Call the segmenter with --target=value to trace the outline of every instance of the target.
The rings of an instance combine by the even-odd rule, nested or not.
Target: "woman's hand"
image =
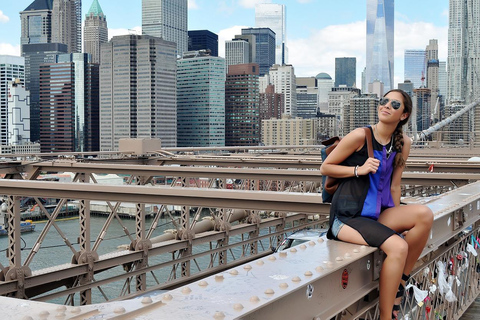
[[[376,159],[377,158],[369,157],[364,164],[358,168],[358,175],[366,175],[370,173],[371,173],[375,174],[380,164],[380,160]]]

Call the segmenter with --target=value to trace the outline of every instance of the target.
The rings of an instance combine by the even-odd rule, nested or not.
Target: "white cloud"
[[[0,43],[0,55],[7,55],[20,56],[21,50],[21,49],[20,45],[14,45],[7,43]]]
[[[440,27],[436,26],[431,23],[422,22],[408,23],[397,21],[395,23],[395,58],[403,58],[405,49],[425,49],[430,39],[437,39],[439,48],[439,60],[446,60],[448,49],[448,26]]]
[[[9,17],[4,14],[2,10],[0,10],[0,23],[5,23],[9,21],[10,20]]]
[[[131,29],[121,28],[115,29],[109,28],[108,33],[109,40],[114,36],[126,35],[131,34],[136,34],[141,35],[142,33],[142,31],[141,26],[137,26]]]
[[[302,77],[314,76],[321,72],[326,72],[334,78],[335,74],[335,57],[357,57],[357,86],[361,86],[361,74],[366,64],[366,48],[365,21],[359,21],[348,24],[328,26],[322,29],[311,30],[307,38],[290,38],[287,44],[289,53],[288,62],[294,66],[296,75]],[[447,58],[448,46],[448,27],[439,27],[430,23],[422,22],[408,23],[396,20],[395,26],[394,83],[403,82],[404,66],[404,49],[425,49],[430,39],[437,39],[439,48],[439,59],[444,62]]]
[[[404,81],[404,53],[406,49],[418,49],[425,50],[428,44],[430,39],[438,39],[438,53],[440,61],[446,61],[448,53],[448,26],[440,27],[424,22],[408,23],[396,21],[395,26],[395,35],[394,70],[395,68],[394,80],[395,86]]]
[[[239,3],[239,5],[245,8],[254,8],[256,4],[263,3],[270,3],[273,1],[269,0],[240,0]]]
[[[244,28],[249,28],[246,26],[234,26],[227,29],[225,29],[221,30],[218,34],[218,43],[219,47],[218,49],[220,58],[221,57],[225,57],[225,41],[230,40],[232,40],[235,36],[236,35],[240,35],[241,33],[241,29]]]
[[[287,44],[289,53],[288,62],[293,65],[297,76],[314,76],[321,72],[325,72],[329,74],[334,78],[336,57],[357,57],[357,75],[359,70],[365,63],[365,21],[359,21],[343,25],[331,25],[319,30],[312,30],[308,38],[296,39],[290,38]]]
[[[196,4],[196,0],[188,0],[188,9],[199,9],[199,7],[197,3]]]

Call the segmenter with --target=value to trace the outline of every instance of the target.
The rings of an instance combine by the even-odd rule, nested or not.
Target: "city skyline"
[[[334,77],[335,65],[335,57],[357,57],[357,85],[359,86],[361,72],[365,66],[366,29],[365,25],[366,13],[366,1],[349,0],[339,3],[310,0],[273,1],[255,0],[221,1],[189,0],[188,21],[188,30],[207,29],[219,35],[219,56],[224,57],[224,41],[233,39],[234,35],[241,33],[241,28],[255,26],[255,3],[274,3],[286,5],[287,23],[287,43],[289,50],[288,62],[294,66],[296,75],[304,77],[313,76],[323,71]],[[395,1],[395,67],[394,86],[403,81],[403,55],[405,49],[424,49],[431,37],[439,40],[439,60],[447,60],[448,14],[448,0],[437,1],[429,0],[420,2],[411,0]],[[109,37],[128,33],[130,28],[141,33],[141,1],[134,2],[122,0],[99,0],[107,19],[109,27]],[[19,12],[26,8],[33,0],[20,0],[6,6],[0,6],[0,54],[20,55],[20,25]],[[82,25],[92,1],[82,0]],[[205,19],[206,15],[211,17],[213,12],[215,19]]]

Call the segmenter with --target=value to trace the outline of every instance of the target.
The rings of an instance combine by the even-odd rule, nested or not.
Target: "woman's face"
[[[378,116],[380,121],[388,123],[397,123],[407,118],[409,114],[403,112],[405,108],[402,94],[398,92],[393,91],[388,93],[387,95],[380,99],[378,109]]]

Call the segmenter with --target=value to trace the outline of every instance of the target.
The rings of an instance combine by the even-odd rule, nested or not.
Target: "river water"
[[[41,248],[32,261],[29,266],[32,271],[51,267],[67,263],[71,263],[73,253],[53,226],[51,226],[47,235],[42,244]],[[130,240],[117,220],[113,220],[100,246],[97,250],[99,255],[111,252],[118,251],[117,247],[130,244]],[[80,229],[78,217],[70,217],[72,218],[61,219],[56,221],[58,226],[72,244],[78,252],[79,248],[77,241]],[[21,233],[22,257],[22,261],[24,262],[45,226],[47,222],[35,222],[36,227],[34,232]],[[91,245],[92,247],[106,220],[106,217],[102,216],[91,216]],[[7,257],[8,237],[4,236],[0,238],[0,263],[5,267],[9,265]],[[153,235],[156,236],[162,234],[164,230],[173,228],[170,219],[160,219],[159,226]],[[119,287],[114,285],[108,285],[102,288],[110,299],[118,295]],[[123,219],[122,222],[135,239],[135,219]],[[100,291],[93,289],[92,296],[95,302],[103,302]],[[168,277],[165,271],[160,270],[156,277]],[[51,300],[51,302],[60,303],[64,304],[65,298]],[[112,271],[116,274],[123,272],[121,268]],[[148,227],[154,219],[147,219],[147,225]],[[103,278],[101,274],[96,278]]]
[[[29,266],[32,271],[56,266],[72,262],[73,253],[53,226],[51,226],[41,248],[34,258]],[[130,240],[123,230],[122,226],[114,218],[97,252],[100,255],[117,251],[119,246],[130,244]],[[79,248],[77,241],[80,229],[78,217],[72,217],[58,220],[55,222],[78,252]],[[35,231],[21,234],[22,260],[24,262],[45,226],[47,222],[35,222],[36,227]],[[91,243],[92,247],[106,220],[106,216],[91,216]],[[125,281],[121,281],[102,286],[105,295],[110,299],[117,298]],[[0,263],[5,267],[9,265],[6,255],[6,250],[8,246],[8,237],[4,236],[0,238]],[[159,219],[158,227],[152,236],[162,235],[166,229],[175,229],[170,219]],[[122,266],[94,276],[97,281],[107,276],[124,274]],[[167,280],[170,274],[171,268],[156,270],[155,275],[161,283]],[[122,222],[135,239],[135,220],[122,218]],[[92,301],[96,303],[106,301],[99,289],[92,289]],[[149,257],[150,265],[171,260],[171,255],[163,256]],[[201,264],[201,269],[205,268],[209,261],[208,255],[203,258],[198,259],[197,263]],[[155,286],[156,282],[151,275],[147,273],[147,287]],[[194,253],[208,250],[208,244],[194,248]],[[48,301],[60,304],[65,304],[65,298],[57,298]],[[241,248],[234,248],[235,255],[241,255]],[[153,219],[147,219],[147,228],[152,224]],[[268,240],[263,240],[265,248],[269,246]],[[134,292],[134,279],[131,287]],[[78,297],[74,303],[78,305]],[[192,269],[196,268],[192,262]]]

